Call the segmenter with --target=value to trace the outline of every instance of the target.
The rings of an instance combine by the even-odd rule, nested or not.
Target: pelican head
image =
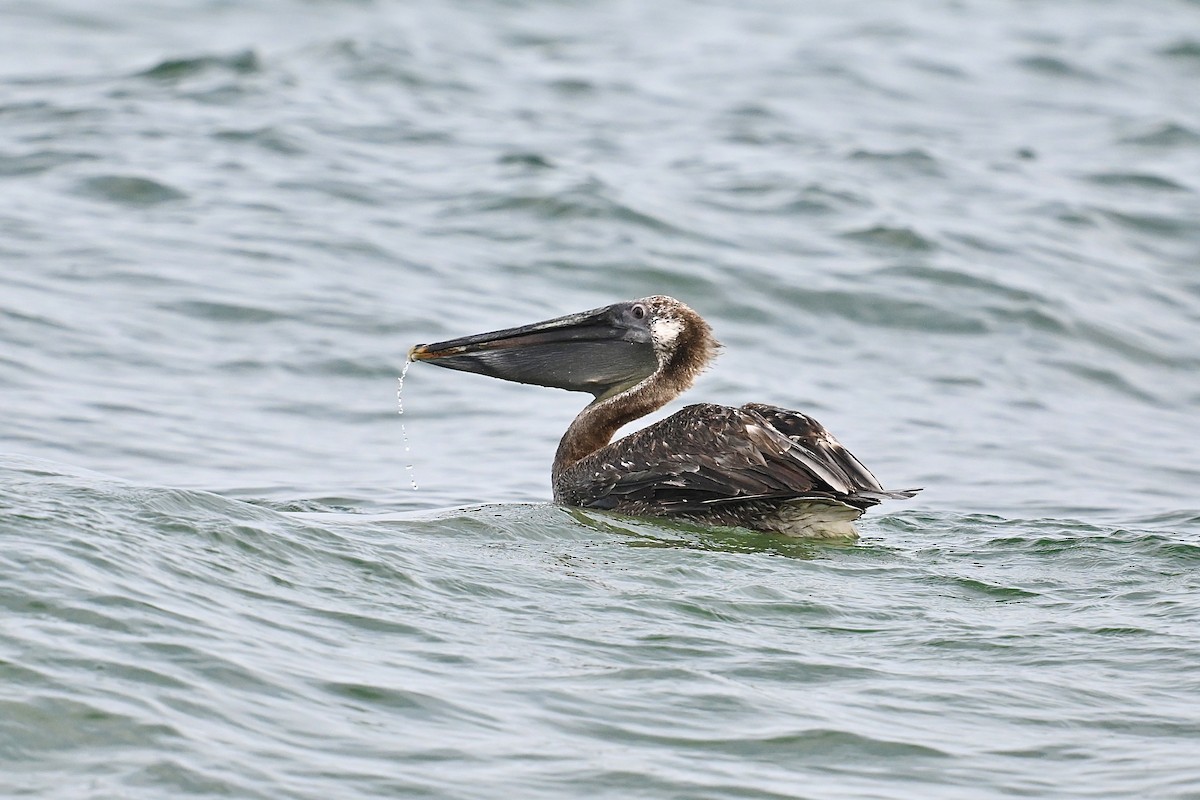
[[[590,393],[600,400],[621,394],[655,376],[670,377],[674,394],[687,388],[719,348],[707,323],[693,310],[673,298],[659,295],[620,303],[522,326],[412,347],[408,356],[414,361],[425,361],[436,365],[522,383]]]

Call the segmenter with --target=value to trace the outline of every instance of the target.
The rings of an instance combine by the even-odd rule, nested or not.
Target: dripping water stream
[[[413,491],[418,491],[418,486],[415,480],[414,468],[411,459],[411,447],[405,424],[401,419],[400,425],[403,444],[406,460],[405,468]],[[402,417],[404,413],[403,399],[402,397],[404,381],[408,371],[412,363],[412,359],[407,357],[399,377],[396,395],[398,408],[398,415]]]

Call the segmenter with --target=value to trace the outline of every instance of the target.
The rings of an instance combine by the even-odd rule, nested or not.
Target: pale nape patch
[[[684,331],[684,322],[676,317],[658,317],[651,322],[651,335],[656,346],[668,349],[672,348]]]

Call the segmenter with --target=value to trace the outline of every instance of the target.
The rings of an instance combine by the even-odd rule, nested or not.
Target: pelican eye
[[[634,318],[640,320],[645,318],[647,314],[647,310],[645,306],[639,303],[632,306],[631,312]]]

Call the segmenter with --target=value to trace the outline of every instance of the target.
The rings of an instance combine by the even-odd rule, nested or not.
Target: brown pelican
[[[720,348],[708,325],[694,310],[669,296],[653,296],[528,325],[412,347],[410,359],[517,382],[591,393],[596,398],[574,419],[559,443],[552,470],[554,500],[565,505],[607,510],[635,516],[672,516],[714,525],[733,525],[812,538],[857,537],[852,521],[884,498],[909,498],[918,490],[885,491],[868,469],[813,418],[798,412],[753,402],[737,408],[711,404],[690,405],[670,417],[612,442],[616,430],[666,404],[688,388]]]

